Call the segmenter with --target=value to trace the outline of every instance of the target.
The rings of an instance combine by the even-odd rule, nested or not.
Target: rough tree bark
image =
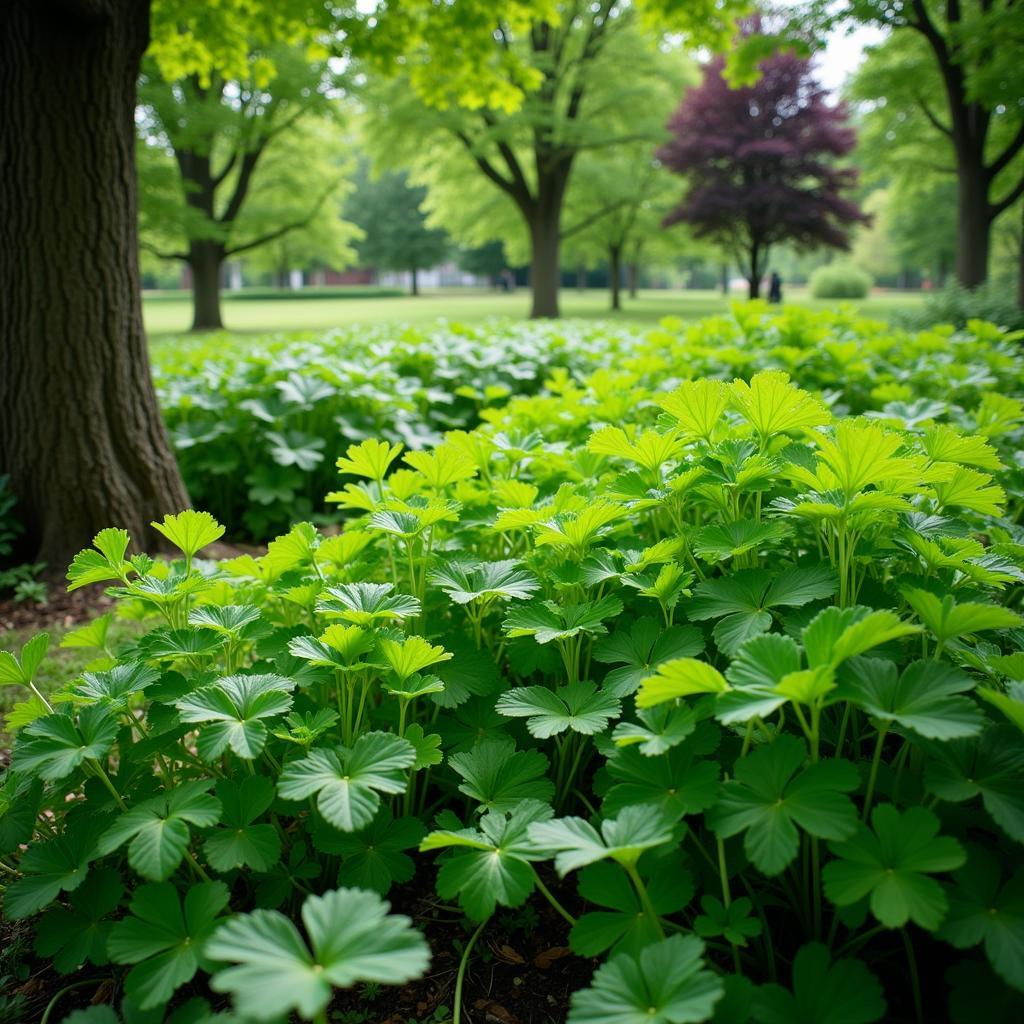
[[[137,244],[134,111],[139,61],[148,41],[149,4],[143,0],[13,0],[0,7],[0,443],[0,472],[8,473],[26,531],[23,553],[59,569],[103,527],[120,525],[145,544],[150,522],[189,504],[155,399],[142,323]]]

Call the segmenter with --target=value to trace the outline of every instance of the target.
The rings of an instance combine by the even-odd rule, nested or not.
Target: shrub
[[[919,311],[901,314],[900,322],[913,329],[923,329],[934,324],[950,324],[959,329],[966,328],[973,321],[988,321],[1009,330],[1024,330],[1024,310],[1017,306],[1011,287],[993,282],[971,290],[965,289],[954,283],[928,296]]]
[[[1024,766],[1021,480],[1012,460],[1021,445],[1024,403],[978,387],[998,372],[1021,384],[1004,335],[878,338],[868,354],[825,331],[814,344],[789,344],[813,320],[760,318],[742,310],[730,328],[689,330],[688,350],[723,332],[772,344],[776,358],[838,382],[825,401],[776,368],[750,372],[730,384],[671,359],[671,343],[579,380],[555,372],[548,392],[487,411],[488,424],[420,452],[373,438],[347,447],[334,500],[352,517],[335,536],[301,522],[258,555],[207,563],[200,553],[224,531],[207,513],[184,511],[159,526],[178,554],[169,561],[131,554],[124,530],[104,530],[69,568],[70,587],[107,581],[123,613],[148,625],[140,637],[108,653],[105,617],[67,636],[64,644],[96,647],[97,662],[53,695],[33,690],[48,638],[0,658],[0,678],[27,691],[7,723],[18,732],[0,803],[0,854],[8,871],[4,913],[33,922],[38,950],[67,974],[88,962],[123,975],[126,997],[149,1010],[206,992],[228,993],[243,1018],[324,1020],[334,989],[419,978],[427,968],[428,948],[405,912],[432,878],[440,901],[460,908],[473,934],[434,937],[465,964],[498,914],[532,900],[552,907],[547,940],[605,962],[572,1001],[568,1022],[705,1021],[728,1006],[728,1020],[855,1021],[966,1018],[945,1006],[1019,1005]],[[874,389],[873,417],[846,414]],[[956,958],[948,977],[922,971]],[[890,380],[890,359],[914,368]]]
[[[862,299],[868,295],[872,282],[870,275],[856,267],[848,264],[835,263],[825,265],[814,270],[809,279],[810,294],[816,299]]]

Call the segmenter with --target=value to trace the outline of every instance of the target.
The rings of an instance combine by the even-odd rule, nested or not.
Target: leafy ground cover
[[[475,428],[484,412],[503,407],[512,396],[535,394],[552,374],[562,370],[577,378],[625,358],[662,359],[667,373],[685,367],[718,376],[778,365],[800,374],[813,387],[845,386],[863,411],[874,401],[874,387],[881,402],[942,395],[942,382],[932,374],[928,346],[947,345],[947,353],[971,352],[973,332],[963,332],[947,343],[928,331],[916,339],[879,321],[864,319],[850,306],[838,311],[812,313],[798,306],[778,314],[762,303],[735,305],[732,313],[690,325],[676,318],[650,329],[569,320],[556,323],[493,321],[483,325],[459,324],[341,329],[319,335],[296,333],[258,338],[219,335],[158,343],[153,350],[154,372],[162,406],[192,499],[226,525],[231,536],[260,540],[287,529],[298,517],[329,521],[331,506],[322,499],[333,486],[334,464],[348,445],[374,436],[415,449],[438,443],[446,430]],[[869,360],[882,360],[877,377]]]
[[[0,864],[8,924],[96,1003],[65,1017],[72,1024],[233,1021],[567,1020],[574,1024],[927,1021],[1019,1021],[1024,997],[1024,654],[1021,441],[1024,428],[1019,340],[987,325],[913,335],[791,311],[767,319],[756,309],[684,330],[670,323],[584,379],[556,366],[543,391],[482,412],[484,425],[418,451],[376,436],[349,444],[330,500],[346,517],[340,532],[300,522],[258,553],[213,562],[201,556],[224,530],[209,513],[186,511],[160,524],[174,556],[131,554],[126,533],[107,529],[69,568],[69,586],[107,585],[117,609],[60,640],[96,657],[42,689],[50,648],[43,634],[0,658],[0,680],[23,694],[6,721],[17,738],[0,793]],[[496,980],[513,975],[526,993],[516,1005]],[[69,991],[47,1013],[59,1021],[78,1001]],[[575,989],[567,1006],[538,998]],[[117,639],[108,631],[120,620],[138,625]]]

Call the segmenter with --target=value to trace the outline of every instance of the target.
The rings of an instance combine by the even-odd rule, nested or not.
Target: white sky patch
[[[886,34],[882,29],[872,26],[858,26],[851,33],[843,28],[834,31],[830,36],[824,49],[815,55],[814,64],[819,80],[831,91],[837,94],[841,92],[848,77],[854,73],[863,59],[865,48],[878,43],[884,39]]]

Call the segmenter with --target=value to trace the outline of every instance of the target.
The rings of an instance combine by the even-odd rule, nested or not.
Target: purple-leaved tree
[[[788,241],[803,249],[821,246],[847,249],[850,226],[870,220],[855,203],[842,195],[856,183],[857,170],[835,164],[855,145],[855,134],[848,125],[845,108],[829,104],[825,90],[814,78],[809,60],[782,51],[760,63],[761,77],[753,86],[731,89],[723,76],[724,58],[716,58],[706,66],[701,84],[689,91],[666,125],[672,137],[657,153],[664,166],[688,179],[682,202],[662,221],[666,227],[683,221],[691,226],[696,237],[714,240],[737,259],[748,281],[750,298],[758,298],[772,246]]]

